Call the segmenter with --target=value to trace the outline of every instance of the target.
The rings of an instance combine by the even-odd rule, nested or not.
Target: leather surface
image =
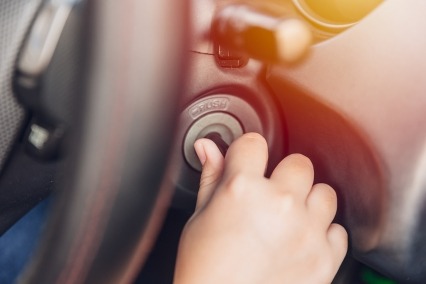
[[[38,251],[26,274],[21,279],[21,283],[127,283],[132,281],[149,252],[171,196],[171,187],[162,183],[172,143],[177,113],[176,107],[179,97],[184,73],[184,23],[186,7],[182,2],[159,0],[154,2],[134,0],[121,1],[109,0],[105,1],[87,1],[87,6],[82,6],[83,29],[80,41],[86,53],[81,55],[85,64],[79,69],[82,85],[76,87],[81,89],[85,103],[72,145],[74,161],[68,174],[68,178],[59,193]]]

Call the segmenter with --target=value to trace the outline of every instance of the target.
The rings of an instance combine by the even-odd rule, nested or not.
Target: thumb
[[[199,190],[198,194],[196,207],[196,211],[204,207],[210,199],[221,178],[223,169],[224,162],[224,158],[218,148],[214,142],[208,139],[200,139],[195,142],[194,147],[198,157],[202,165],[202,171]]]

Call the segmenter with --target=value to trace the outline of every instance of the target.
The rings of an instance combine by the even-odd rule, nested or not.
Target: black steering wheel
[[[165,214],[172,189],[163,182],[173,138],[177,114],[176,105],[179,99],[185,73],[186,9],[185,1],[149,1],[129,0],[125,1],[45,1],[38,10],[44,19],[36,20],[18,60],[17,89],[20,94],[20,101],[30,106],[34,115],[38,117],[29,133],[35,153],[45,154],[54,149],[40,149],[53,141],[43,141],[43,130],[50,129],[39,125],[51,125],[57,116],[44,112],[52,102],[45,94],[60,84],[57,80],[45,80],[30,68],[38,65],[42,69],[49,45],[38,51],[36,45],[31,47],[31,32],[38,32],[61,22],[64,16],[78,18],[77,24],[73,27],[76,45],[69,42],[68,52],[73,54],[71,61],[58,63],[53,55],[49,68],[58,71],[55,75],[71,78],[67,91],[62,87],[56,88],[56,93],[70,93],[80,101],[70,114],[72,123],[71,162],[52,210],[43,237],[28,269],[20,278],[21,283],[116,283],[129,282],[134,278],[155,238],[161,217]],[[54,124],[55,130],[47,135],[58,136],[66,123]],[[44,85],[39,88],[32,88],[37,97],[28,100],[31,87],[42,80]],[[58,32],[47,29],[44,35],[51,40]],[[59,74],[65,69],[70,70],[67,75]],[[70,2],[76,6],[69,11]],[[36,52],[40,58],[34,59]]]

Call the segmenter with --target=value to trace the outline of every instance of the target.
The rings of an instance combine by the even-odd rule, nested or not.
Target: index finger
[[[246,133],[231,144],[227,152],[225,159],[224,174],[224,178],[238,174],[244,174],[264,177],[268,159],[268,149],[266,140],[259,134],[255,133]]]

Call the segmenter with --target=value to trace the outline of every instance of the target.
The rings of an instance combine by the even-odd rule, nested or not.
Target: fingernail
[[[194,145],[194,148],[197,155],[199,159],[202,166],[204,166],[204,165],[206,161],[206,155],[203,144],[200,140],[197,140]]]

